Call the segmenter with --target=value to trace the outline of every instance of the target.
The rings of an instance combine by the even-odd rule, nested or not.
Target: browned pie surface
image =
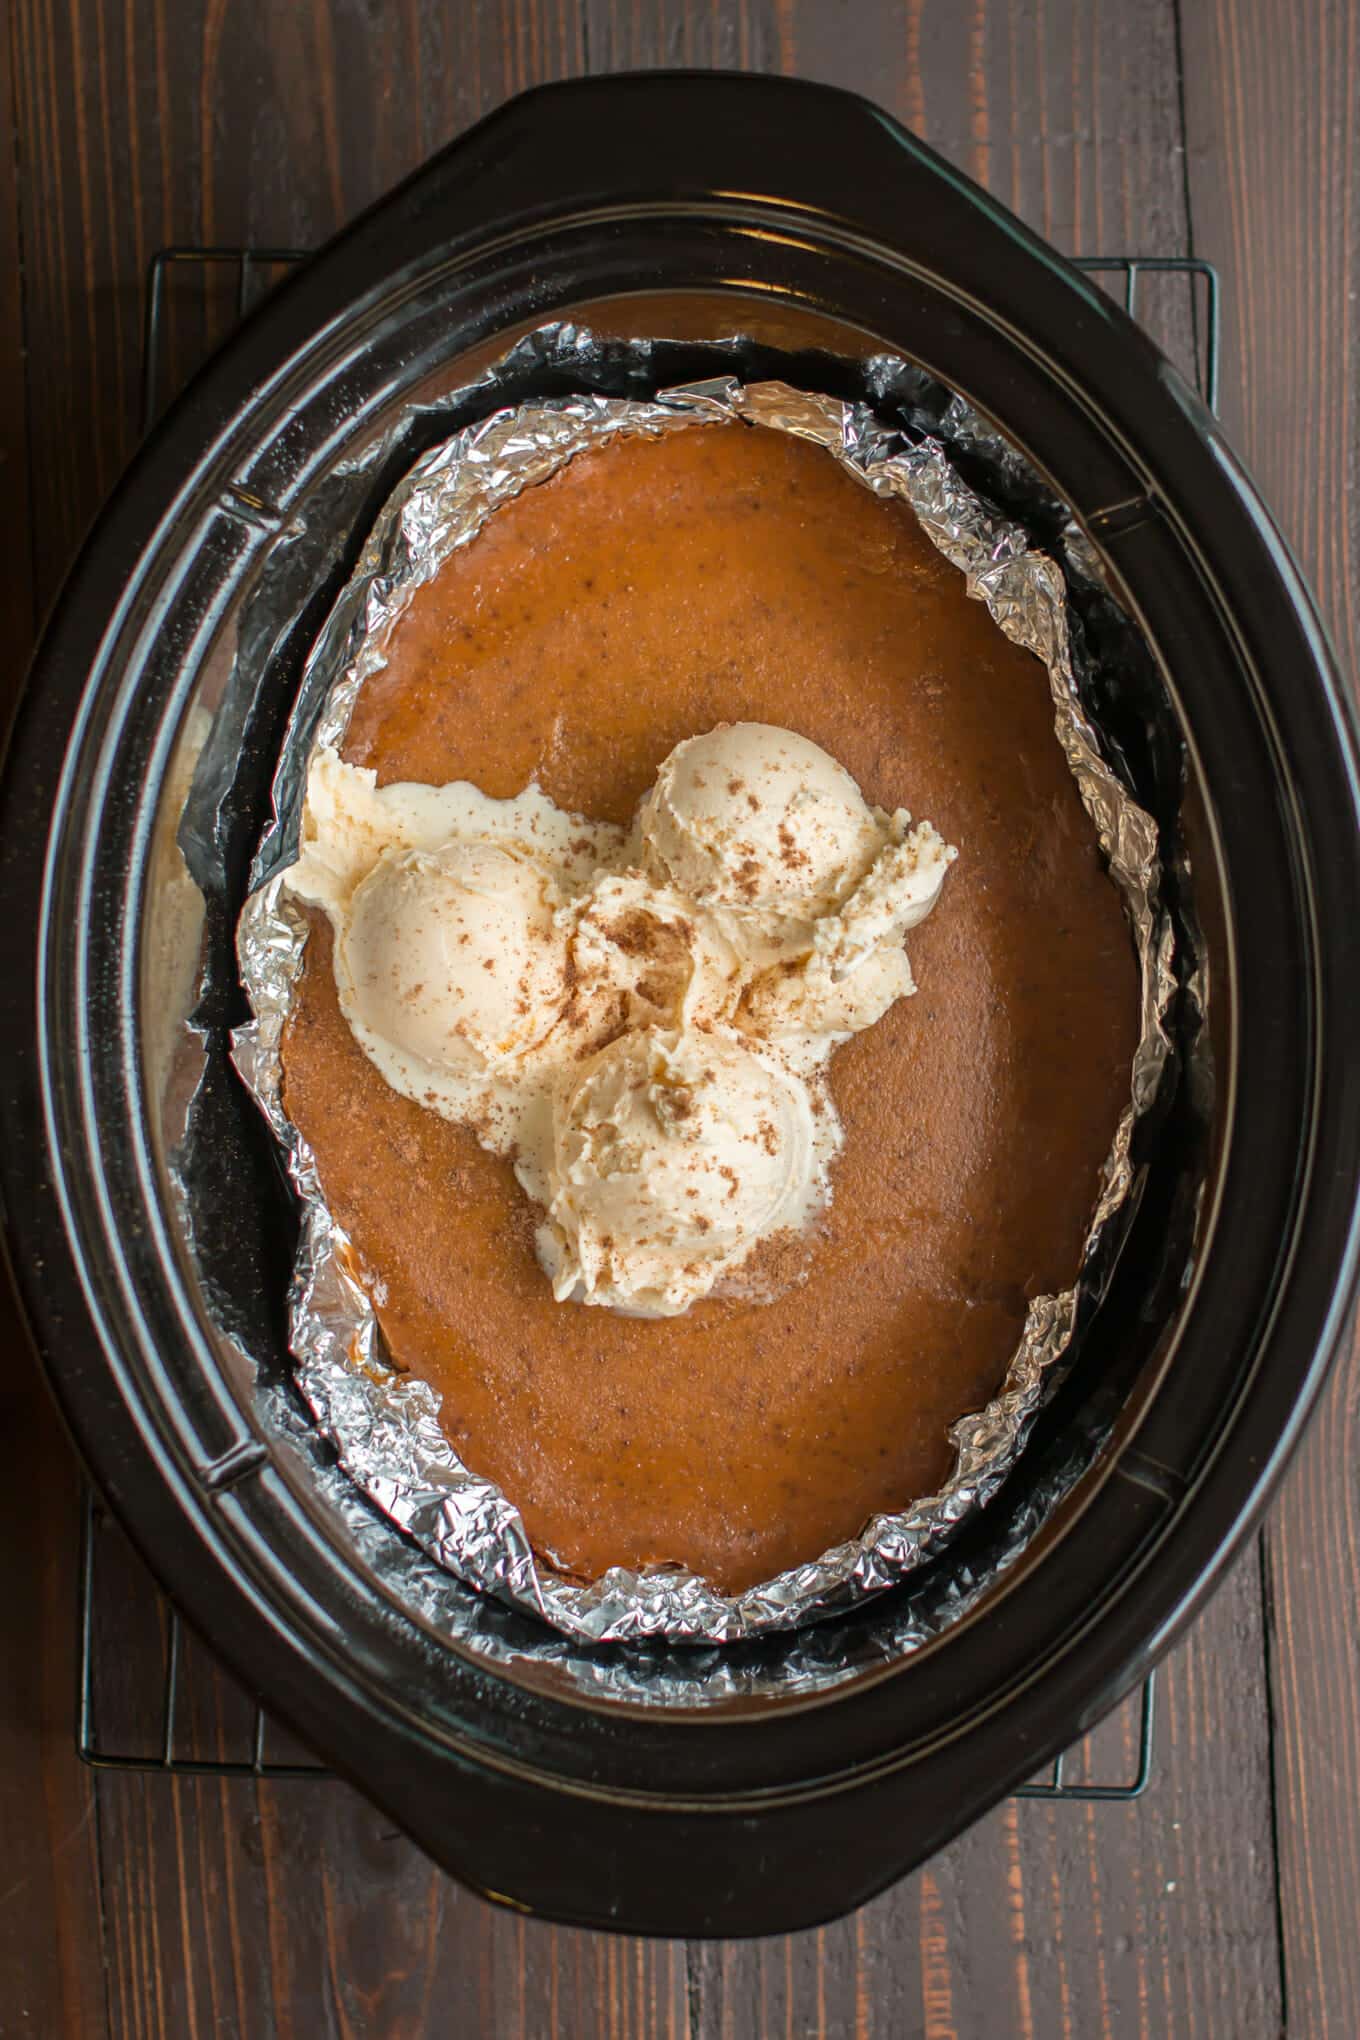
[[[394,1359],[442,1392],[444,1425],[468,1464],[504,1486],[538,1547],[581,1576],[617,1563],[683,1561],[729,1590],[753,1583],[854,1533],[872,1513],[929,1492],[949,1467],[947,1425],[995,1391],[1031,1295],[1069,1284],[1127,1082],[1136,1031],[1136,973],[1126,926],[1055,738],[1045,670],[1005,640],[902,508],[874,499],[816,449],[762,430],[721,425],[612,445],[515,500],[414,599],[355,711],[345,755],[389,781],[470,779],[492,796],[512,796],[533,776],[562,807],[625,823],[672,745],[723,720],[758,720],[799,729],[844,762],[871,801],[932,819],[960,851],[933,916],[908,939],[919,992],[837,1053],[832,1080],[847,1134],[831,1211],[807,1282],[770,1305],[700,1304],[684,1318],[648,1323],[553,1300],[532,1252],[533,1215],[504,1161],[388,1088],[352,1040],[336,1006],[327,926],[318,919],[285,1048],[286,1108],[315,1151],[329,1203],[387,1294],[378,1311]]]

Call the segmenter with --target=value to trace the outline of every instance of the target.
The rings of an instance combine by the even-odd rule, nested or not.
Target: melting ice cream
[[[330,917],[340,1007],[358,1043],[395,1090],[473,1129],[486,1147],[512,1157],[521,1188],[543,1209],[539,1254],[556,1296],[645,1315],[676,1315],[735,1275],[763,1243],[807,1227],[828,1201],[841,1131],[824,1073],[835,1046],[915,989],[902,940],[936,903],[953,852],[931,825],[869,807],[850,773],[806,737],[765,725],[735,723],[683,742],[666,758],[630,832],[562,813],[536,786],[501,802],[466,784],[376,786],[375,775],[322,748],[311,763],[299,858],[284,882]]]

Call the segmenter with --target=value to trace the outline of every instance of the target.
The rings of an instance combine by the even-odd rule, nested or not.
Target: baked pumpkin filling
[[[1137,1030],[1136,964],[1122,912],[1058,741],[1045,669],[1003,636],[903,506],[864,491],[818,449],[771,430],[719,424],[587,452],[504,506],[409,599],[309,802],[311,931],[283,1047],[285,1108],[314,1153],[327,1202],[365,1268],[392,1362],[430,1382],[458,1455],[517,1504],[536,1549],[570,1576],[675,1562],[734,1592],[823,1551],[940,1483],[951,1463],[948,1426],[997,1390],[1032,1297],[1071,1284],[1127,1081]]]

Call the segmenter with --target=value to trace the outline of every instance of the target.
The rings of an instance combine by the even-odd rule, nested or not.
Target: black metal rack
[[[76,1742],[79,1758],[96,1769],[190,1777],[274,1779],[331,1777],[330,1771],[314,1759],[270,1757],[270,1744],[284,1738],[257,1699],[246,1700],[249,1724],[239,1757],[186,1751],[187,1634],[177,1611],[142,1572],[142,1593],[152,1607],[162,1658],[159,1701],[144,1698],[137,1712],[154,1727],[141,1751],[118,1747],[118,1733],[101,1734],[99,1696],[106,1643],[101,1626],[99,1544],[111,1521],[92,1492],[83,1499],[78,1587],[78,1673]],[[203,297],[210,279],[216,292],[216,335],[204,331],[201,352],[249,311],[281,273],[304,258],[305,250],[178,246],[159,251],[150,264],[146,287],[142,379],[142,422],[147,429],[167,397],[167,323],[171,290],[177,278],[196,279]],[[1114,284],[1130,316],[1140,316],[1147,298],[1138,288],[1145,277],[1183,278],[1188,301],[1192,374],[1210,410],[1218,410],[1220,291],[1215,267],[1199,258],[1113,255],[1077,259],[1077,267]],[[1151,1780],[1155,1737],[1155,1673],[1141,1687],[1133,1775],[1121,1783],[1070,1778],[1070,1754],[1056,1757],[1047,1776],[1019,1788],[1016,1797],[1080,1802],[1129,1801],[1142,1795]]]

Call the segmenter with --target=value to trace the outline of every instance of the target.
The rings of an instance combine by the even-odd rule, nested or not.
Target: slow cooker
[[[1198,399],[1129,318],[991,199],[870,104],[826,87],[738,75],[661,73],[557,85],[525,95],[468,133],[308,263],[245,324],[163,421],[108,506],[60,595],[11,737],[1,814],[5,1221],[10,1257],[50,1382],[92,1475],[175,1601],[250,1687],[453,1873],[491,1897],[567,1922],[653,1933],[754,1933],[802,1927],[858,1904],[923,1859],[1108,1710],[1186,1623],[1260,1513],[1313,1403],[1346,1318],[1355,1276],[1360,1064],[1348,1053],[1360,916],[1360,799],[1352,718],[1307,591],[1272,520]],[[676,1645],[632,1654],[627,1680],[594,1678],[589,1653],[510,1609],[480,1608],[463,1639],[437,1638],[379,1560],[398,1533],[350,1491],[289,1396],[284,1299],[296,1224],[266,1131],[227,1063],[228,1031],[245,1017],[230,944],[301,664],[384,496],[416,455],[488,401],[487,369],[525,336],[564,320],[641,342],[636,380],[699,374],[719,342],[810,388],[897,355],[963,398],[1021,453],[1015,490],[1085,535],[1105,592],[1088,620],[1136,639],[1144,669],[1104,705],[1165,831],[1195,966],[1182,988],[1179,1074],[1142,1155],[1136,1217],[1072,1369],[1003,1490],[912,1589],[956,1610],[924,1647],[902,1650],[903,1589],[815,1629],[750,1645],[760,1680],[667,1681]],[[187,1198],[170,1163],[190,1119],[210,1158]],[[518,350],[526,393],[557,394],[552,350]],[[213,794],[207,822],[183,828],[186,757]],[[174,845],[194,884],[169,882]]]

